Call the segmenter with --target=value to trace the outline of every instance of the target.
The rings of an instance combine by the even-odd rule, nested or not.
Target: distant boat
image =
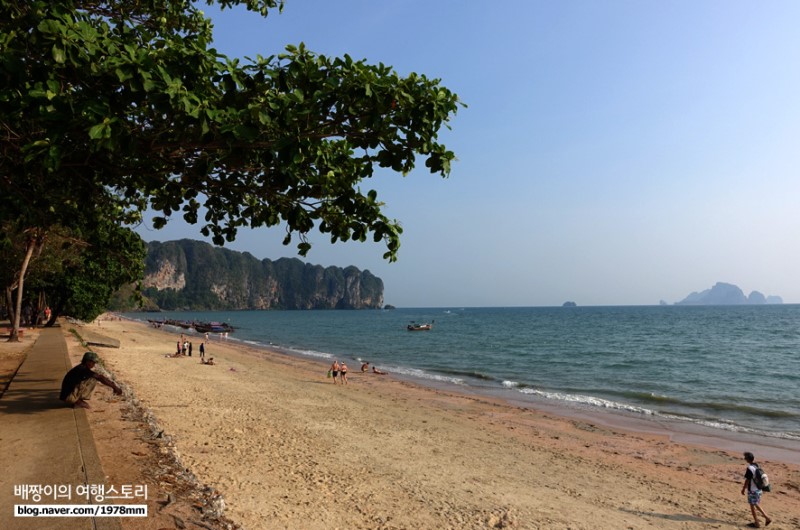
[[[430,322],[432,323],[427,323],[419,324],[421,323],[416,323],[412,321],[412,323],[406,326],[408,331],[427,331],[432,329],[433,324],[435,321]]]
[[[165,325],[173,326],[178,327],[185,329],[190,329],[194,323],[186,321],[169,319],[159,320],[148,319],[148,321],[152,326],[160,328]]]
[[[197,332],[202,333],[228,333],[234,331],[234,327],[226,323],[216,322],[195,322],[193,327]]]

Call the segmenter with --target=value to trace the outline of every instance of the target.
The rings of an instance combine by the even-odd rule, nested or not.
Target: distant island
[[[753,291],[746,297],[744,293],[738,286],[731,284],[722,282],[718,282],[712,288],[699,292],[693,292],[680,302],[676,302],[675,305],[751,305],[782,304],[784,300],[779,296],[767,296],[757,291]]]
[[[562,304],[562,307],[577,307],[577,306],[576,302],[572,301],[567,301]]]

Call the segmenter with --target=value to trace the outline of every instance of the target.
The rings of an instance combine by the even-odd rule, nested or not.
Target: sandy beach
[[[358,366],[349,366],[349,385],[333,385],[325,365],[212,337],[205,356],[215,358],[215,366],[201,365],[198,356],[199,336],[193,335],[194,357],[170,358],[180,334],[151,328],[144,324],[105,317],[89,325],[63,324],[81,333],[98,333],[120,340],[121,348],[94,348],[127,393],[120,399],[103,386],[95,392],[90,419],[104,469],[112,484],[148,483],[152,517],[147,520],[123,519],[125,528],[157,528],[224,527],[225,521],[249,530],[279,528],[325,529],[376,528],[519,528],[544,529],[743,528],[752,520],[745,497],[740,494],[745,464],[738,450],[691,443],[664,433],[626,430],[586,417],[569,417],[520,407],[501,400],[421,387],[392,377],[361,373]],[[775,491],[765,494],[763,506],[774,520],[770,529],[800,529],[800,467],[792,457],[758,458],[769,472]],[[200,517],[210,504],[225,504],[225,519],[216,522]],[[77,364],[84,348],[77,339],[69,337],[70,353]],[[149,432],[140,418],[143,410],[160,432]]]

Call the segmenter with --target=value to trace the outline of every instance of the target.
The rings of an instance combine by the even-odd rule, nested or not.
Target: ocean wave
[[[667,419],[681,421],[686,421],[710,428],[746,434],[750,434],[769,437],[796,441],[800,441],[800,432],[781,432],[765,431],[739,425],[730,421],[719,419],[701,419],[672,414],[657,414]]]
[[[620,394],[624,397],[645,402],[650,402],[660,404],[673,404],[686,405],[687,403],[679,399],[672,397],[654,393],[652,392],[621,392]]]
[[[597,407],[609,410],[617,411],[692,423],[706,427],[734,432],[767,436],[791,440],[800,440],[800,433],[784,431],[780,432],[764,431],[739,425],[732,421],[721,419],[698,418],[674,413],[664,413],[644,407],[629,404],[586,395],[543,391],[529,387],[523,387],[514,381],[504,381],[503,386],[528,395],[532,395],[546,399],[582,406]],[[664,399],[668,401],[678,401],[668,398]]]
[[[386,371],[396,374],[427,380],[461,385],[465,384],[463,379],[458,377],[453,377],[429,372],[419,369],[400,366],[394,366],[386,368]]]
[[[772,418],[795,418],[799,416],[795,413],[782,410],[766,409],[752,406],[713,402],[705,403],[691,403],[686,406],[717,411],[743,413],[750,415],[771,417]]]
[[[282,350],[288,353],[311,357],[318,359],[324,359],[328,360],[333,359],[337,357],[331,353],[308,349],[303,349],[288,347],[283,347]]]
[[[533,395],[547,399],[570,403],[623,411],[646,415],[653,415],[657,412],[646,408],[586,395],[543,391],[532,387],[519,387],[518,391],[524,394]]]
[[[468,377],[481,380],[492,381],[496,380],[495,378],[487,374],[481,373],[476,371],[462,370],[442,369],[437,370],[442,373],[447,375]]]
[[[521,383],[516,381],[504,380],[501,384],[504,388],[515,389],[526,389],[530,389],[534,388],[531,384]]]

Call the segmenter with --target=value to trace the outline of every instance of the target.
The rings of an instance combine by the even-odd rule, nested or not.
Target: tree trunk
[[[13,324],[15,320],[15,315],[13,299],[13,294],[14,286],[10,286],[5,288],[5,295],[6,299],[5,301],[11,327],[13,330]]]
[[[26,252],[20,270],[17,285],[17,297],[12,326],[8,342],[19,342],[20,319],[22,310],[24,280],[30,262],[35,250],[42,245],[43,239],[43,235],[40,231],[35,230],[33,235],[26,240]]]

